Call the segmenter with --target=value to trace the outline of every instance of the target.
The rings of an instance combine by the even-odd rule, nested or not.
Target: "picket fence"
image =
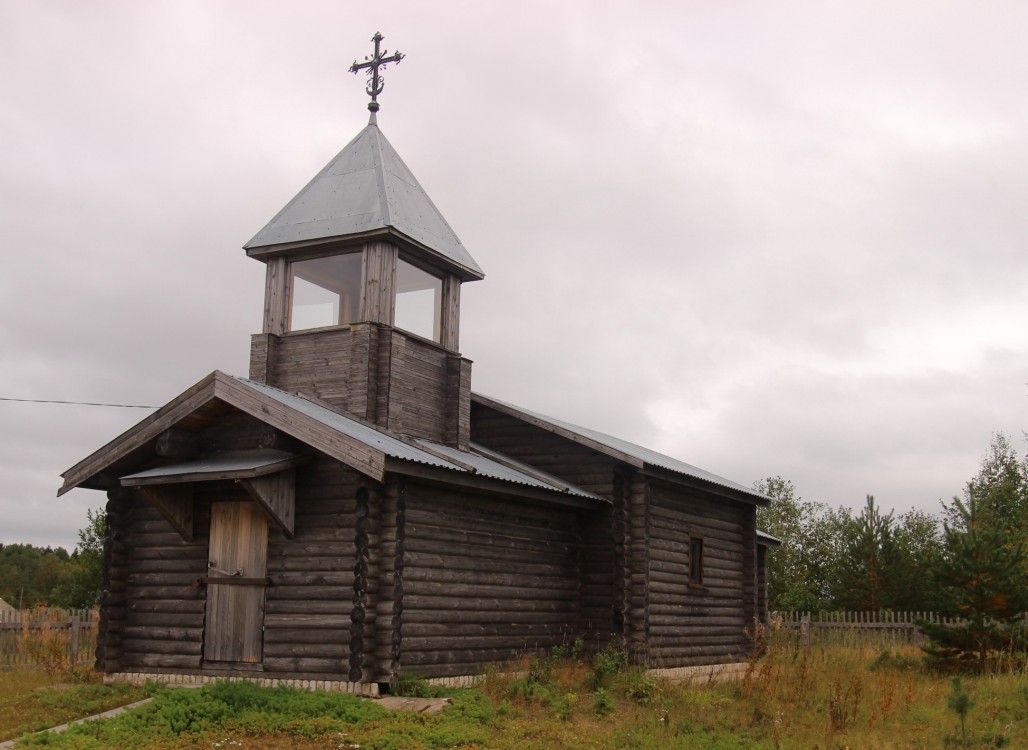
[[[771,613],[771,626],[795,631],[806,646],[814,642],[826,645],[867,645],[880,646],[905,644],[920,645],[924,642],[924,636],[916,624],[919,621],[956,625],[963,621],[957,617],[944,617],[934,612],[854,611],[832,611],[810,612],[788,611]]]
[[[90,665],[94,660],[98,616],[96,610],[66,610],[40,607],[21,611],[0,611],[0,670],[41,665],[45,657],[41,656],[38,649],[30,648],[29,640],[46,638],[52,646],[51,655],[66,658],[69,665],[76,666]]]

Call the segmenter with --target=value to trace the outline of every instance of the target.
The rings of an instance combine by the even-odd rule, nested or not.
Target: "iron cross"
[[[378,31],[371,40],[376,44],[373,56],[365,58],[365,62],[358,64],[355,60],[349,71],[356,74],[363,69],[369,69],[370,80],[366,90],[371,97],[371,101],[368,105],[369,110],[374,114],[380,108],[376,98],[384,89],[384,77],[380,76],[379,69],[392,62],[398,63],[403,59],[404,55],[398,51],[386,58],[387,50],[380,51],[380,43],[384,37]]]

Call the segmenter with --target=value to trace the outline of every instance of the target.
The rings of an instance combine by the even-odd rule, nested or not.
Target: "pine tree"
[[[1028,584],[1023,573],[1025,550],[1021,544],[1012,542],[1010,529],[987,521],[993,514],[987,502],[971,495],[966,503],[955,497],[947,513],[949,519],[944,526],[944,556],[938,572],[938,582],[952,612],[965,621],[959,626],[922,622],[919,627],[931,642],[924,648],[928,654],[951,664],[971,666],[983,671],[1004,655],[1024,654],[1026,648],[1023,614],[1028,610]]]

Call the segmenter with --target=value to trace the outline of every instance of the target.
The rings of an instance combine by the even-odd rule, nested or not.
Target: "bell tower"
[[[263,330],[252,337],[250,379],[317,398],[390,430],[467,449],[469,428],[471,362],[459,354],[460,287],[463,282],[481,279],[484,274],[377,125],[378,97],[385,84],[379,70],[388,63],[399,63],[403,55],[379,50],[381,34],[374,35],[375,53],[350,71],[368,70],[371,120],[245,247],[247,254],[267,265]]]

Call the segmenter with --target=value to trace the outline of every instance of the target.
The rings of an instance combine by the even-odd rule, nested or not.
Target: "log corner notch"
[[[287,538],[292,539],[294,535],[295,503],[295,469],[290,469],[264,476],[235,480],[257,503],[273,523],[279,527]]]

